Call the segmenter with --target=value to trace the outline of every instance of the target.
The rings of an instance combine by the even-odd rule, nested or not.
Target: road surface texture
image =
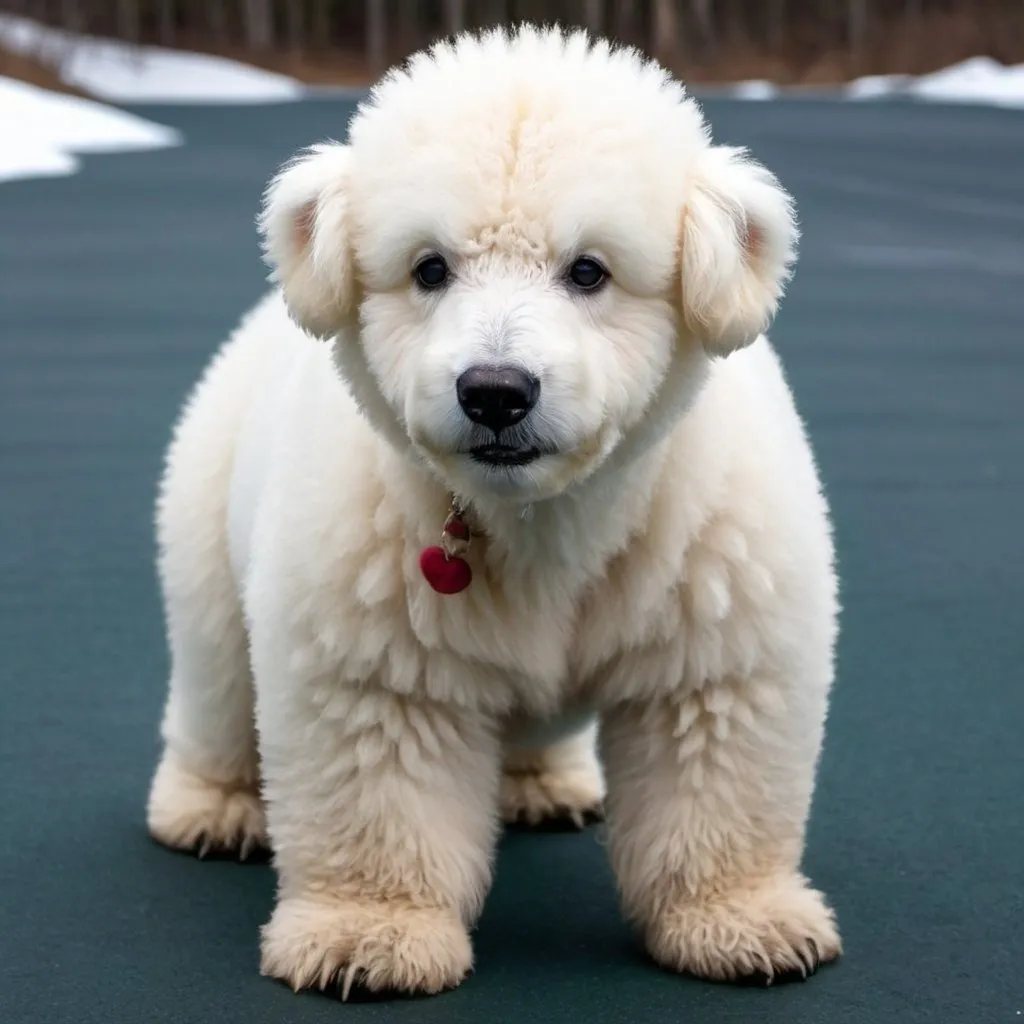
[[[144,830],[144,802],[154,762],[167,667],[152,556],[151,508],[164,445],[181,400],[215,346],[265,288],[253,220],[265,180],[299,146],[344,133],[350,102],[321,98],[273,107],[138,108],[144,116],[182,128],[188,144],[172,151],[87,158],[81,175],[0,186],[0,1019],[7,1024],[284,1024],[334,1021],[433,1024],[913,1024],[1015,1024],[1024,1014],[1024,397],[1024,114],[976,108],[815,101],[707,102],[719,140],[750,145],[797,196],[804,229],[801,264],[772,336],[785,357],[834,504],[845,604],[837,680],[805,864],[836,905],[846,944],[845,959],[804,983],[759,990],[678,978],[651,966],[621,919],[599,834],[507,834],[493,891],[475,939],[478,970],[458,991],[434,999],[340,1002],[291,990],[258,974],[257,931],[272,907],[271,867],[200,861],[156,847]]]

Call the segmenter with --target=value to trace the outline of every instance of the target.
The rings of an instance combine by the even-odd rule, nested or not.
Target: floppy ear
[[[689,329],[701,340],[709,353],[721,356],[751,343],[771,322],[795,261],[799,234],[792,200],[768,170],[748,156],[744,149],[715,146],[700,156],[684,214],[681,264],[683,317]]]
[[[313,146],[284,165],[267,187],[258,224],[262,236],[265,261],[272,267],[271,279],[280,285],[289,311],[299,325],[320,338],[334,335],[354,313],[354,273],[346,222],[346,190],[350,159],[349,147],[335,143]]]

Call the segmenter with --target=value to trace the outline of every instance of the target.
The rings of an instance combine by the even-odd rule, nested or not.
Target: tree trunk
[[[325,49],[330,47],[333,41],[330,0],[314,0],[310,18],[311,40],[314,49]]]
[[[222,43],[228,38],[228,14],[225,0],[206,0],[204,6],[207,26],[215,43]]]
[[[275,40],[273,9],[271,0],[245,0],[244,11],[244,19],[245,37],[247,45],[257,52],[264,52],[272,48]],[[299,0],[291,0],[293,4]]]
[[[175,39],[176,7],[175,0],[159,0],[158,9],[158,37],[161,45],[168,46],[173,45]]]
[[[371,73],[379,76],[386,68],[387,41],[386,36],[386,16],[384,0],[366,0],[366,54]]]
[[[118,0],[116,15],[116,31],[119,38],[137,44],[141,38],[140,4],[139,0]]]
[[[847,32],[848,44],[851,55],[858,58],[863,52],[867,31],[867,0],[847,0]]]
[[[446,30],[449,35],[456,35],[462,32],[465,27],[465,0],[446,0],[445,5],[445,14]]]
[[[613,34],[621,41],[631,43],[636,42],[637,5],[636,0],[615,0],[613,10]]]
[[[784,46],[786,34],[786,0],[770,0],[768,11],[767,39],[769,48],[776,53]]]
[[[714,60],[717,54],[717,39],[712,0],[691,0],[691,7],[695,23],[698,27],[701,39],[702,57],[709,60]]]
[[[86,28],[86,17],[79,0],[61,0],[60,7],[60,19],[63,26],[72,33],[80,33]]]
[[[303,0],[291,0],[284,4],[285,16],[285,26],[287,37],[286,42],[290,50],[296,53],[302,53],[305,47],[305,5]]]
[[[678,27],[677,14],[673,0],[653,0],[652,49],[657,59],[669,67],[674,64],[678,51]]]
[[[474,6],[476,13],[475,22],[483,27],[490,27],[507,23],[510,19],[509,5],[508,0],[477,0]]]

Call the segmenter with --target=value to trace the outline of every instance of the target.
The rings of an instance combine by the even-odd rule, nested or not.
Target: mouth
[[[501,467],[510,467],[525,466],[540,458],[543,453],[539,447],[515,447],[493,444],[477,446],[469,450],[469,454],[473,461],[486,466]]]

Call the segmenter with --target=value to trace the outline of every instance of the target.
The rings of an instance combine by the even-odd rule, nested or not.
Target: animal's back
[[[291,369],[299,363],[306,348],[316,345],[290,319],[278,292],[270,292],[242,320],[209,361],[184,404],[168,449],[157,507],[157,531],[161,571],[166,585],[173,588],[177,579],[195,578],[187,566],[193,559],[208,560],[212,551],[224,552],[230,544],[231,563],[239,569],[238,557],[244,558],[250,523],[245,522],[260,478],[258,450],[266,446],[276,394],[280,394]]]

